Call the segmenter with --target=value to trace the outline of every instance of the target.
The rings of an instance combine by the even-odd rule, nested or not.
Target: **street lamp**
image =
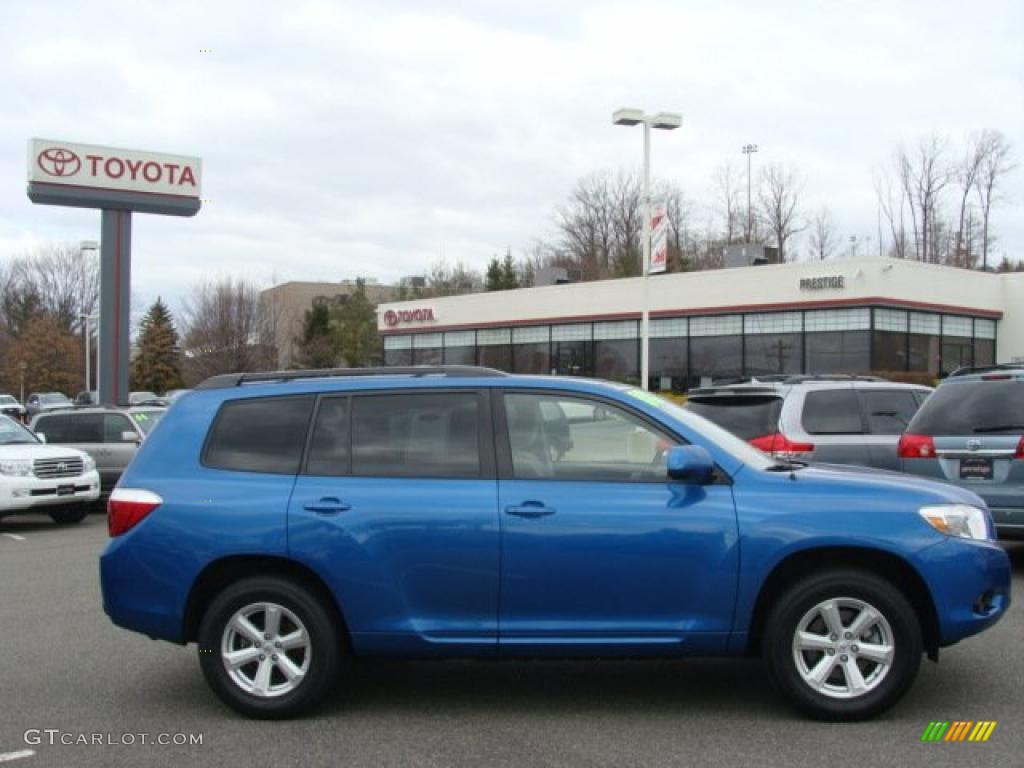
[[[758,152],[758,146],[755,144],[747,144],[742,147],[742,153],[746,155],[748,168],[747,177],[747,230],[746,239],[748,244],[752,238],[752,214],[751,191],[751,164],[752,154]]]
[[[20,400],[23,406],[25,402],[25,373],[28,367],[27,361],[20,361],[17,366],[19,371],[20,381]]]
[[[649,390],[649,314],[647,288],[651,243],[650,222],[650,128],[672,130],[682,126],[682,117],[679,113],[663,112],[648,114],[639,109],[623,108],[613,112],[613,124],[630,127],[639,124],[643,124],[643,223],[642,246],[642,286],[641,353],[641,385],[644,390]]]
[[[85,391],[91,394],[91,365],[90,332],[89,321],[98,319],[98,314],[90,315],[82,313],[79,318],[83,321],[83,328],[85,348]],[[80,251],[83,256],[87,250],[98,252],[99,245],[96,241],[90,240],[84,240],[80,242]]]

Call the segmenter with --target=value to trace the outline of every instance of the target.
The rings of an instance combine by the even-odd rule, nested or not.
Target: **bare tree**
[[[722,216],[722,234],[725,244],[731,244],[737,241],[742,232],[743,215],[741,211],[740,194],[740,178],[735,167],[730,161],[717,167],[714,173],[713,182],[715,205],[718,214]]]
[[[978,151],[981,155],[977,175],[975,179],[975,187],[980,204],[982,217],[981,228],[982,268],[987,270],[989,250],[993,239],[990,233],[990,215],[993,204],[998,201],[1000,191],[999,186],[1003,178],[1016,167],[1011,155],[1011,144],[1001,132],[987,129],[977,140]]]
[[[604,170],[580,179],[572,191],[568,202],[556,210],[556,222],[560,235],[560,250],[575,262],[583,280],[596,280],[607,276],[610,268],[615,238],[614,204],[610,174]]]
[[[831,257],[838,243],[838,233],[830,209],[826,206],[822,206],[811,221],[810,244],[813,256],[821,261]]]
[[[192,386],[210,376],[222,373],[268,370],[276,365],[275,331],[274,320],[261,302],[257,286],[241,278],[227,277],[194,285],[184,305],[184,329],[182,346],[184,355],[183,375],[187,385]]]
[[[82,326],[81,315],[95,313],[98,304],[99,282],[99,266],[95,258],[85,256],[79,246],[68,243],[46,243],[13,260],[5,273],[0,300],[2,311],[8,321],[25,322],[31,314],[39,312],[46,314],[61,328],[70,332]]]
[[[695,267],[695,254],[691,242],[692,238],[689,225],[693,206],[680,185],[668,182],[661,182],[658,186],[655,196],[665,201],[669,229],[668,236],[668,271],[689,271]]]
[[[611,217],[613,228],[612,262],[609,266],[613,275],[622,277],[639,275],[641,271],[644,206],[642,184],[635,174],[620,173],[615,179],[611,189]]]
[[[919,139],[915,155],[911,156],[903,146],[897,150],[896,160],[902,186],[910,204],[915,230],[915,249],[917,257],[920,261],[937,262],[941,260],[935,241],[931,238],[935,225],[934,218],[937,214],[943,192],[952,179],[952,172],[945,162],[946,139],[936,135]]]
[[[959,195],[958,223],[951,261],[957,266],[972,267],[975,256],[965,246],[968,236],[966,229],[969,222],[968,199],[976,187],[984,156],[985,133],[970,136],[964,155],[954,171],[954,176],[958,187]]]
[[[907,199],[902,184],[898,184],[894,191],[892,179],[885,170],[875,172],[873,182],[879,207],[887,222],[892,240],[891,252],[894,257],[903,259],[907,257],[908,240],[905,223],[905,215]]]
[[[774,237],[780,261],[785,261],[786,246],[792,236],[803,229],[804,225],[800,223],[797,210],[802,183],[796,171],[774,162],[762,169],[759,195],[760,207],[768,228]]]

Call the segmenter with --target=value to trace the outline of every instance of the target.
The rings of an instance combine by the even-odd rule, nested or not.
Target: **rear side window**
[[[481,474],[478,401],[476,393],[427,393],[421,394],[370,395],[353,397],[351,412],[352,426],[352,471],[353,475],[405,477],[441,477],[450,478],[477,477]]]
[[[1024,433],[1024,380],[976,380],[943,384],[934,391],[912,420],[907,431],[914,434],[959,436],[975,434]]]
[[[862,390],[861,394],[870,434],[896,435],[904,433],[918,408],[918,402],[911,391],[887,390]]]
[[[209,436],[202,463],[207,466],[221,469],[279,474],[296,474],[299,468],[314,398],[310,396],[258,398],[230,401],[224,404],[219,412]]]
[[[322,398],[316,417],[306,467],[307,474],[333,476],[349,474],[349,401],[347,397]]]
[[[715,398],[689,400],[685,407],[745,440],[774,434],[779,431],[778,424],[783,400],[775,396],[750,397],[746,396],[723,396]]]
[[[103,414],[103,442],[108,443],[112,443],[123,442],[123,433],[129,432],[137,436],[137,432],[128,418],[120,414]]]
[[[852,389],[833,389],[807,392],[804,403],[802,422],[805,431],[810,434],[826,435],[851,434],[860,434],[864,432],[859,401],[856,392]]]
[[[42,417],[37,420],[34,427],[35,432],[45,434],[47,442],[54,443],[72,443],[70,419],[68,416],[61,416],[55,415]]]

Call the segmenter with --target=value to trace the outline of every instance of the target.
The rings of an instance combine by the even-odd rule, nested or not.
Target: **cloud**
[[[1024,13],[1019,2],[943,3],[859,3],[854,7],[810,2],[728,3],[537,2],[243,3],[115,3],[99,1],[83,6],[74,2],[21,4],[6,10],[0,45],[5,101],[0,134],[0,246],[6,254],[34,240],[98,238],[99,214],[30,205],[23,191],[25,140],[34,135],[203,155],[206,207],[193,221],[138,215],[135,226],[133,283],[143,301],[162,293],[175,303],[191,283],[213,273],[242,273],[262,279],[339,279],[361,274],[388,280],[423,270],[439,256],[477,266],[509,246],[517,253],[552,230],[552,213],[579,176],[601,168],[637,167],[641,135],[610,125],[611,111],[623,105],[683,112],[684,129],[653,137],[654,172],[681,183],[696,201],[707,201],[712,170],[726,160],[741,164],[740,145],[753,141],[762,147],[754,162],[780,161],[798,166],[806,180],[804,208],[831,206],[844,236],[875,234],[876,216],[871,178],[899,141],[938,131],[955,139],[984,126],[1019,136],[1024,110],[1020,92],[1024,58],[1016,38]],[[1024,182],[1017,173],[993,222],[1003,250],[1019,256],[1024,242]]]

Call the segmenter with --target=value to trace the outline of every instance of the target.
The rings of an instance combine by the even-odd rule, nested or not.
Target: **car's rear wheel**
[[[88,507],[84,504],[80,504],[75,506],[63,507],[55,509],[49,511],[49,515],[54,522],[59,525],[67,525],[79,523],[85,518],[88,512]]]
[[[917,674],[923,648],[921,629],[916,613],[903,594],[889,582],[870,573],[848,568],[817,573],[795,584],[781,595],[766,622],[762,651],[771,677],[792,704],[814,718],[830,720],[855,720],[871,717],[892,706],[904,695]]]
[[[247,716],[268,719],[292,717],[314,706],[327,694],[338,673],[342,639],[331,614],[318,597],[297,583],[282,578],[264,577],[243,580],[227,588],[214,598],[203,616],[198,633],[200,664],[207,682],[225,703]]]

